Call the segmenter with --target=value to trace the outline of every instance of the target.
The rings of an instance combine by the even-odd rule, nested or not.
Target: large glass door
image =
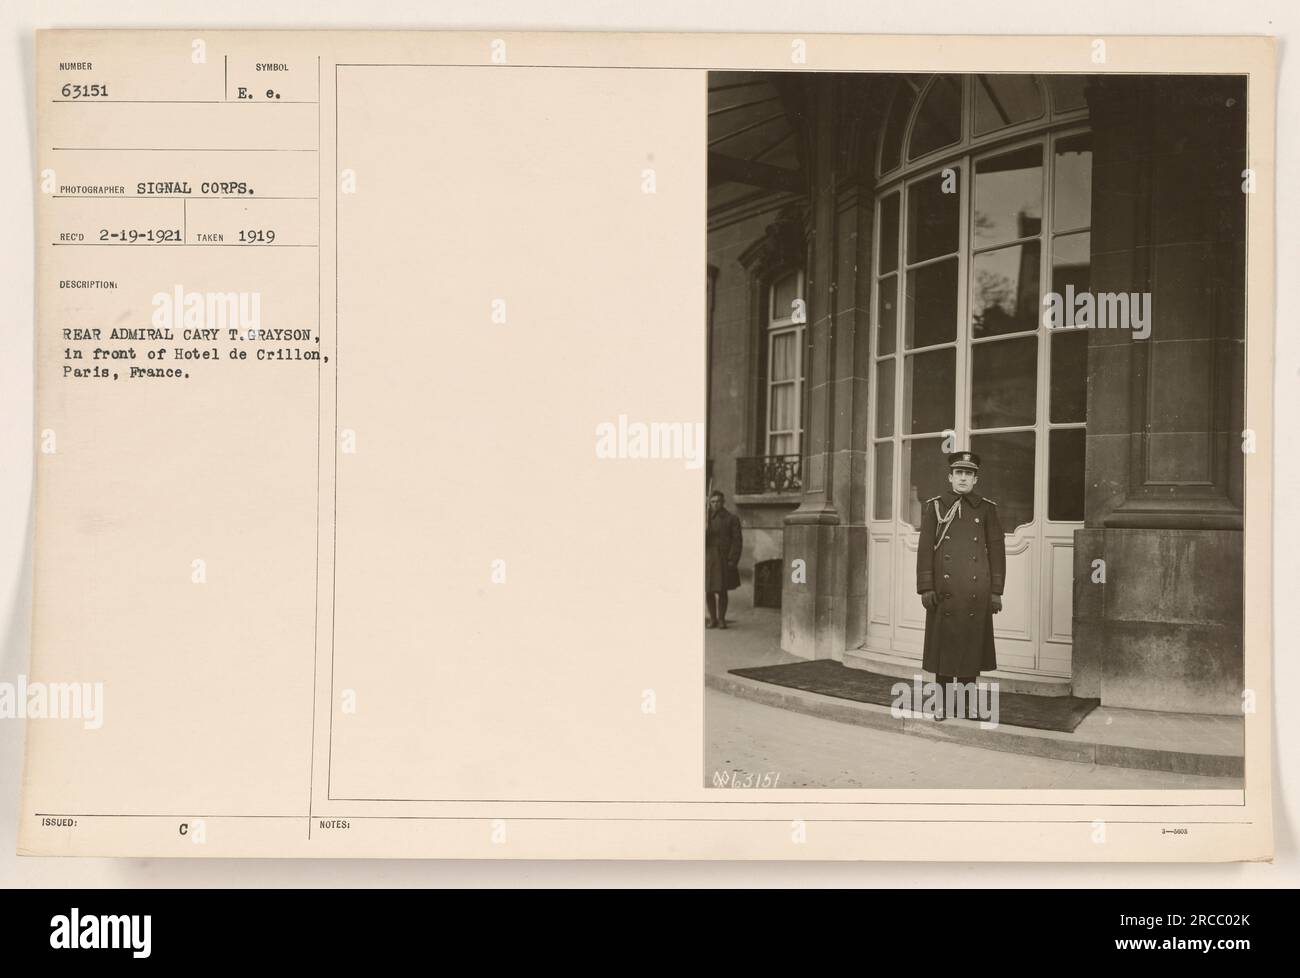
[[[1046,292],[1088,288],[1090,153],[1086,130],[1045,133],[956,157],[899,181],[878,196],[873,351],[875,390],[870,422],[868,650],[920,661],[925,616],[914,585],[922,501],[948,489],[946,454],[968,446],[983,457],[978,493],[996,501],[1006,535],[1008,566],[1003,612],[994,619],[1000,671],[1069,677],[1074,531],[1082,526],[1086,334],[1047,330],[1040,315]]]

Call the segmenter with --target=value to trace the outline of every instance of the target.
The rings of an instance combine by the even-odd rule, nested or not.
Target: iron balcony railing
[[[801,466],[801,455],[788,455],[742,457],[737,459],[735,494],[740,495],[795,493],[802,491]]]

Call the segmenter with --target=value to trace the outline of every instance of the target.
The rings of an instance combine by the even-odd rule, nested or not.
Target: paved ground
[[[1077,763],[951,744],[819,718],[757,703],[708,688],[705,702],[706,786],[712,786],[714,772],[728,772],[728,776],[781,774],[775,787],[1004,788],[1148,789],[1153,788],[1237,788],[1237,783],[1213,778]]]
[[[1167,713],[1102,706],[1094,709],[1072,733],[1005,727],[1005,731],[1050,740],[1111,745],[1120,747],[1240,757],[1244,747],[1243,717]],[[722,676],[733,669],[804,661],[780,649],[781,616],[779,610],[747,607],[735,600],[727,616],[731,627],[724,631],[705,630],[705,672],[711,676]],[[1208,780],[1209,786],[1240,789],[1240,780]],[[1173,786],[1199,786],[1194,780],[1185,783],[1175,779]],[[1086,766],[1068,762],[1067,772]],[[941,742],[932,749],[946,749],[947,745]],[[1130,787],[1127,781],[1114,787]],[[986,770],[976,763],[975,770]],[[1058,763],[1043,759],[1044,764]],[[1112,768],[1102,766],[1103,773]],[[1140,781],[1132,786],[1143,787]]]

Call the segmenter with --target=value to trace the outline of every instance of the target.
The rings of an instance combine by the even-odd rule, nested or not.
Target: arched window
[[[1090,247],[1091,144],[1081,76],[941,75],[900,77],[883,129],[878,160],[873,356],[875,384],[872,438],[871,519],[918,528],[922,500],[947,488],[943,443],[968,446],[986,459],[979,490],[998,501],[1006,531],[1045,521],[1071,524],[1082,520],[1087,335],[1046,330],[1040,318],[1046,292],[1087,289]]]
[[[909,161],[923,157],[937,150],[958,143],[961,138],[962,81],[960,77],[941,75],[935,77],[929,85],[919,104],[909,143],[907,156]]]
[[[1086,75],[1056,75],[1052,76],[979,74],[975,75],[902,75],[896,84],[879,143],[876,175],[883,178],[893,174],[904,160],[910,165],[949,148],[1001,139],[1014,132],[1073,119],[1086,119],[1086,104],[1083,94]]]
[[[918,94],[923,84],[925,76],[903,76],[899,81],[886,118],[881,145],[879,172],[886,173],[896,168],[902,160],[902,147],[913,108]]]

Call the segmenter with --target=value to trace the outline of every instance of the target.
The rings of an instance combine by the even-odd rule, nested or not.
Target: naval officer
[[[926,611],[923,669],[935,673],[937,681],[952,695],[952,683],[974,684],[980,672],[997,669],[992,615],[1001,611],[1005,576],[1005,546],[996,503],[975,493],[981,458],[976,454],[967,450],[948,455],[950,490],[924,501],[917,562],[917,589]]]

